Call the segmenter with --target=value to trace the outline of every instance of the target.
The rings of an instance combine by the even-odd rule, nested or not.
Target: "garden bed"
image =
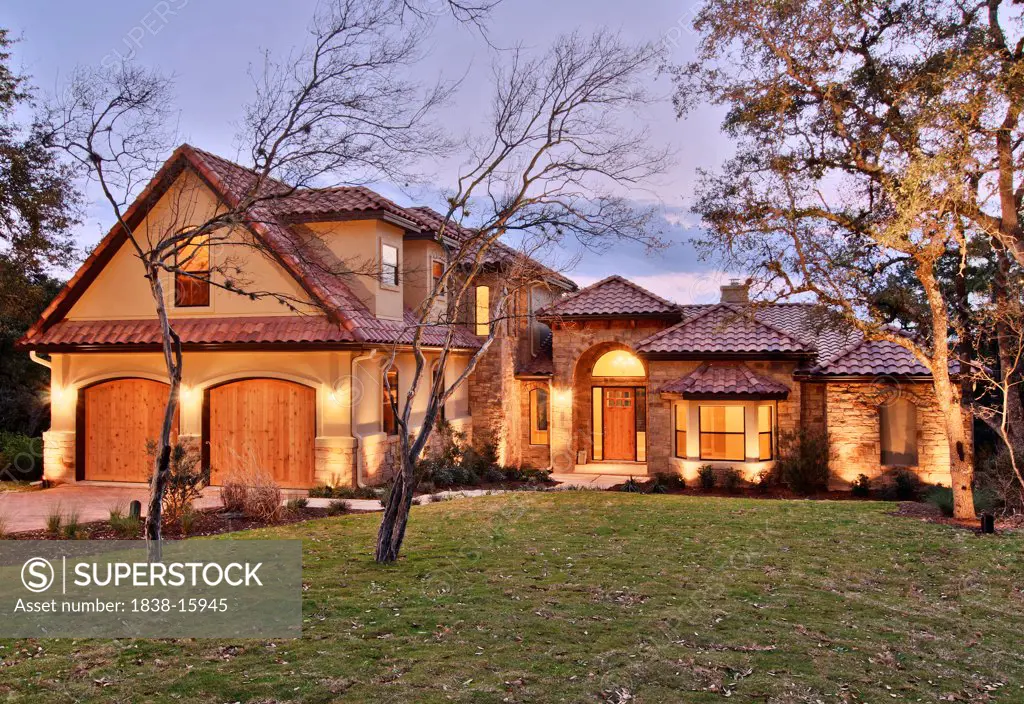
[[[851,491],[839,490],[818,491],[807,494],[793,491],[784,486],[771,486],[766,488],[750,486],[742,486],[732,490],[719,487],[711,489],[689,486],[683,488],[661,485],[660,489],[652,491],[656,483],[653,478],[642,481],[636,477],[640,490],[633,493],[718,497],[718,498],[737,498],[791,500],[803,499],[812,500],[848,500],[853,501],[880,500],[869,496],[856,496]],[[620,483],[609,487],[608,491],[626,492],[627,479]]]
[[[332,514],[330,509],[309,507],[299,508],[289,508],[283,511],[280,519],[273,522],[254,518],[238,513],[230,513],[219,507],[209,509],[197,510],[191,531],[184,535],[178,523],[165,523],[163,530],[163,538],[173,540],[215,535],[259,528],[292,524],[325,517]],[[127,535],[113,530],[109,521],[104,520],[79,524],[79,539],[120,540],[136,540],[144,538],[141,524],[137,535]],[[56,535],[45,529],[11,533],[4,537],[9,540],[58,540],[67,539],[63,531]],[[347,509],[345,513],[358,513],[362,511]]]

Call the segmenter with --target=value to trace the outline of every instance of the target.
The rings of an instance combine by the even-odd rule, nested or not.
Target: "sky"
[[[101,3],[27,0],[6,0],[0,20],[20,42],[14,49],[14,68],[31,76],[42,98],[60,90],[76,67],[103,65],[126,58],[173,75],[179,140],[231,158],[236,154],[234,139],[244,106],[253,95],[249,68],[260,61],[264,50],[281,57],[303,45],[317,0],[216,0],[105,0]],[[461,79],[459,91],[440,118],[455,131],[472,129],[473,115],[486,106],[491,92],[491,67],[502,48],[521,43],[528,49],[542,50],[560,34],[577,30],[586,33],[604,27],[620,32],[628,40],[661,42],[673,63],[690,59],[696,39],[689,28],[695,0],[642,0],[502,0],[489,22],[490,45],[476,32],[445,17],[437,21],[415,76],[429,82],[439,77]],[[689,241],[700,225],[689,209],[698,168],[715,168],[730,153],[729,141],[719,132],[720,110],[698,105],[683,121],[677,118],[670,102],[671,86],[667,79],[651,77],[651,89],[663,98],[644,113],[653,142],[670,146],[677,155],[672,169],[632,197],[657,204],[668,248],[650,255],[637,246],[617,245],[611,254],[582,253],[568,275],[583,286],[611,274],[620,274],[678,303],[717,301],[718,287],[728,277],[711,262],[701,262]],[[113,223],[110,214],[94,196],[76,236],[84,249],[94,245]],[[437,190],[428,189],[410,193],[379,183],[377,190],[405,205],[424,203],[436,206]],[[442,184],[455,180],[457,165],[437,163],[435,179]]]

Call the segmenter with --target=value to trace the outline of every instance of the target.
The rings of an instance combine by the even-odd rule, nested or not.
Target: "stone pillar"
[[[357,442],[354,437],[346,436],[329,436],[315,438],[315,459],[314,482],[318,485],[352,487],[356,486],[356,450]]]
[[[43,476],[46,480],[57,483],[76,482],[76,433],[72,431],[45,431],[43,435],[43,461],[44,467]]]

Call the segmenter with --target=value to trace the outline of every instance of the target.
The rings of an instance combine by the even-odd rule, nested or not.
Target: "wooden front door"
[[[147,482],[152,472],[153,459],[147,454],[147,441],[155,441],[159,438],[169,391],[167,384],[146,379],[132,378],[107,381],[85,388],[80,403],[79,431],[81,438],[78,477],[87,480],[106,481]],[[177,419],[172,429],[172,441],[177,435]]]
[[[636,394],[633,388],[606,387],[603,392],[604,456],[605,461],[636,461]]]
[[[279,485],[286,488],[308,488],[313,485],[316,426],[316,392],[312,388],[291,382],[266,378],[241,380],[210,389],[208,393],[204,433],[212,484],[220,485],[228,475],[258,470],[270,474]]]

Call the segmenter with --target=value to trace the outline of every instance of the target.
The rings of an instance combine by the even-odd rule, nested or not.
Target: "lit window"
[[[773,411],[772,406],[763,405],[758,407],[759,456],[759,460],[766,461],[773,459]]]
[[[534,445],[548,445],[549,412],[549,399],[548,390],[541,388],[530,391],[530,443]]]
[[[381,244],[381,280],[383,284],[390,286],[399,286],[398,252],[397,247],[386,244]]]
[[[613,350],[601,356],[594,365],[593,376],[598,377],[645,377],[646,373],[642,362],[631,353],[625,350]]]
[[[879,407],[881,446],[881,465],[911,467],[918,465],[916,406],[903,398]]]
[[[382,431],[390,436],[397,434],[397,422],[395,410],[397,406],[399,377],[397,369],[392,367],[384,372],[382,379]]]
[[[210,280],[209,234],[203,234],[190,239],[180,246],[176,253],[176,271],[174,277],[175,307],[204,307],[210,305]]]
[[[443,277],[444,269],[444,265],[442,261],[436,259],[431,261],[431,278],[432,290],[437,292],[443,296],[444,292],[441,288],[441,281]]]
[[[476,295],[476,334],[480,336],[485,336],[489,335],[490,329],[490,312],[489,287],[485,286],[477,286],[475,291]]]
[[[744,408],[740,406],[701,406],[699,410],[700,458],[708,460],[745,461],[745,425]]]
[[[687,458],[686,432],[687,414],[686,409],[683,405],[677,403],[675,406],[675,447],[676,449],[675,456],[679,458]]]

